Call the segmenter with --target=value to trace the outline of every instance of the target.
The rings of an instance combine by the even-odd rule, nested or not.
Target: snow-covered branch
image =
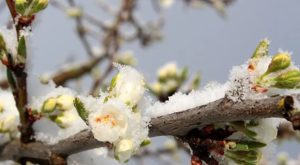
[[[294,104],[300,96],[299,94],[292,96],[279,96],[258,100],[246,100],[242,102],[237,102],[235,103],[225,98],[197,107],[180,112],[175,113],[154,118],[151,119],[151,124],[149,136],[151,137],[168,135],[177,136],[182,136],[189,132],[190,130],[212,124],[221,123],[244,120],[248,120],[266,118],[275,117],[284,118],[288,113],[294,109]],[[20,145],[17,139],[1,147],[0,157],[3,159],[18,159],[24,157],[49,161],[51,160],[51,155],[59,155],[65,157],[72,154],[94,148],[103,147],[110,147],[111,145],[105,142],[100,142],[96,140],[90,130],[85,130],[77,134],[61,141],[53,145],[46,145],[39,142],[35,142],[24,145]]]

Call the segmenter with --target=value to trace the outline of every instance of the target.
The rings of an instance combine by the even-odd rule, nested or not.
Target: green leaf
[[[192,82],[192,89],[194,89],[194,90],[198,88],[200,84],[201,78],[199,73],[197,73]]]
[[[148,145],[151,144],[151,140],[149,139],[147,139],[143,141],[140,145],[140,147],[143,147]]]
[[[10,85],[14,88],[16,87],[16,82],[14,78],[13,74],[11,70],[7,69],[7,79]]]
[[[25,36],[21,36],[20,40],[19,41],[17,51],[18,55],[24,58],[26,58],[26,43]]]
[[[4,52],[8,51],[6,49],[6,44],[3,36],[0,32],[0,51],[6,51]]]
[[[88,118],[89,112],[85,109],[84,105],[79,98],[75,98],[74,101],[74,105],[79,115],[86,123],[88,122]]]
[[[242,132],[243,133],[247,136],[254,139],[255,137],[256,135],[257,137],[257,133],[251,130],[246,127],[244,121],[238,121],[236,122],[231,122],[232,127],[238,131]]]

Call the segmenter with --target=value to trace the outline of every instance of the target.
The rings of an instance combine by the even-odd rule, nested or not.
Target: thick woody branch
[[[248,120],[264,118],[275,117],[284,118],[288,112],[294,109],[295,98],[299,99],[300,95],[295,95],[294,97],[288,96],[280,96],[258,100],[246,100],[242,102],[233,102],[225,98],[197,107],[184,111],[171,114],[151,119],[150,125],[150,137],[167,135],[178,136],[184,135],[191,130],[195,128],[211,124],[231,122],[233,121]],[[73,136],[61,141],[54,145],[44,145],[38,142],[28,143],[30,144],[20,145],[17,141],[13,141],[4,146],[0,150],[0,160],[9,159],[13,159],[25,157],[36,158],[34,159],[50,161],[53,155],[59,155],[63,157],[79,152],[94,148],[106,146],[111,147],[110,143],[100,142],[94,139],[90,130],[85,130]]]

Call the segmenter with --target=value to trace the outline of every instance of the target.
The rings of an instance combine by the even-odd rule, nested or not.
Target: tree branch
[[[294,109],[295,98],[300,99],[300,94],[293,96],[280,96],[258,100],[246,100],[242,102],[233,102],[225,98],[200,106],[188,110],[167,115],[151,119],[150,125],[151,123],[149,136],[151,137],[167,135],[178,136],[184,135],[192,129],[205,126],[210,124],[223,123],[235,121],[248,120],[273,117],[277,117],[281,118],[286,117],[287,113]],[[111,147],[110,143],[100,142],[93,138],[93,136],[90,130],[85,130],[64,140],[59,141],[57,144],[51,145],[45,145],[38,142],[33,142],[28,144],[20,145],[18,141],[13,141],[0,148],[0,160],[14,159],[18,158],[27,157],[50,161],[51,161],[51,155],[59,155],[63,157],[93,148],[104,147],[104,146]]]

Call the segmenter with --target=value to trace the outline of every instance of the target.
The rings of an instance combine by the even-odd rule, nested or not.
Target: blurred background
[[[126,43],[120,48],[120,51],[132,51],[137,61],[136,67],[146,76],[147,82],[155,81],[157,69],[166,63],[171,61],[176,62],[179,67],[188,67],[190,73],[194,73],[199,72],[201,76],[201,85],[205,85],[208,81],[217,81],[222,83],[226,81],[230,70],[232,66],[239,65],[245,62],[252,54],[259,40],[267,37],[271,42],[270,53],[274,54],[280,49],[287,50],[293,52],[292,58],[296,64],[300,64],[300,23],[297,19],[300,15],[299,5],[300,7],[300,0],[253,0],[249,1],[241,0],[237,0],[230,4],[225,10],[225,14],[218,11],[209,5],[205,5],[199,8],[193,8],[189,7],[183,2],[178,0],[172,5],[163,9],[162,13],[165,19],[161,32],[163,39],[144,48],[138,41]],[[52,5],[48,5],[50,6],[36,18],[37,20],[33,28],[31,50],[32,60],[29,68],[33,74],[39,76],[46,72],[56,70],[65,64],[73,61],[76,62],[88,59],[85,50],[77,36],[75,25],[75,21],[63,11]],[[151,1],[144,0],[140,0],[137,5],[136,15],[142,23],[156,19],[160,16],[153,8]],[[104,21],[110,21],[111,16],[99,10],[99,3],[95,0],[77,0],[76,3],[89,14]],[[300,151],[300,143],[293,141],[288,141],[276,146],[271,146],[270,155],[274,159],[277,152],[287,152],[293,158],[297,158]],[[9,18],[7,9],[0,7],[0,24],[5,26]],[[99,50],[102,39],[98,38],[91,39],[91,44],[94,51]],[[109,0],[109,4],[117,9],[119,2],[118,0]],[[181,164],[187,164],[188,159],[185,157]],[[155,138],[158,143],[163,143],[164,140]],[[5,0],[0,0],[2,5]],[[125,30],[130,28],[124,27]],[[89,81],[87,77],[85,81]]]

